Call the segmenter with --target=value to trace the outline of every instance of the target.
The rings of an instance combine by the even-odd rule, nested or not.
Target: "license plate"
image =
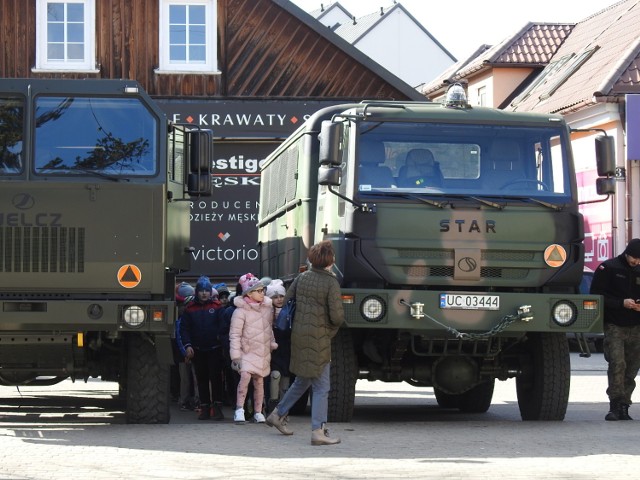
[[[445,309],[485,310],[499,310],[499,295],[486,295],[460,294],[440,293],[440,308]]]

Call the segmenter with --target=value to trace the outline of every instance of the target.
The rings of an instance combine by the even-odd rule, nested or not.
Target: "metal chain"
[[[505,330],[509,325],[522,318],[522,314],[512,315],[505,315],[501,320],[501,321],[488,331],[483,333],[467,333],[461,332],[454,328],[444,324],[425,313],[425,317],[437,324],[441,326],[456,337],[456,338],[468,340],[477,340],[491,337]]]

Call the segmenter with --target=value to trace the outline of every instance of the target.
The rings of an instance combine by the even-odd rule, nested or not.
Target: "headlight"
[[[138,327],[144,323],[146,318],[145,310],[141,307],[137,306],[129,306],[124,309],[123,315],[123,319],[126,324],[130,327]]]
[[[553,306],[552,312],[552,316],[555,323],[561,326],[565,327],[570,325],[576,321],[577,317],[577,310],[576,306],[572,303],[567,301],[560,301]]]
[[[384,302],[380,297],[374,296],[366,297],[361,304],[360,309],[362,315],[367,321],[372,322],[378,322],[385,316],[386,312],[386,306]]]

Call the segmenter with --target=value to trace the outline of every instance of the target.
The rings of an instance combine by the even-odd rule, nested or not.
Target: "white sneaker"
[[[256,413],[255,413],[253,418],[255,423],[266,423],[266,419],[264,415],[262,413],[258,412]]]
[[[234,422],[237,424],[241,424],[246,422],[245,417],[244,410],[243,408],[239,408],[235,410],[234,417]]]

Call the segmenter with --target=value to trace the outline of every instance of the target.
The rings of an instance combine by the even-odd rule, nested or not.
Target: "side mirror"
[[[597,172],[599,177],[611,176],[615,174],[615,146],[613,137],[609,136],[598,136],[595,140],[596,156]]]
[[[189,173],[187,181],[187,189],[188,193],[192,196],[206,196],[211,195],[211,179],[209,175],[204,175],[196,173]]]
[[[342,170],[340,167],[331,167],[323,165],[324,166],[319,167],[318,176],[318,184],[324,186],[338,186],[341,184]]]
[[[321,132],[319,135],[320,142],[319,155],[319,161],[321,165],[332,165],[339,166],[342,162],[342,153],[341,144],[343,135],[344,127],[342,123],[336,123],[329,121],[322,121]]]
[[[615,194],[615,178],[596,178],[596,191],[598,195],[611,195]]]
[[[188,162],[187,193],[191,196],[210,196],[212,192],[211,167],[213,160],[213,132],[210,130],[191,130],[186,132],[188,152],[187,156]]]
[[[189,169],[191,172],[204,171],[210,171],[211,162],[213,146],[213,134],[211,130],[193,130],[188,132],[187,132],[189,147]]]

